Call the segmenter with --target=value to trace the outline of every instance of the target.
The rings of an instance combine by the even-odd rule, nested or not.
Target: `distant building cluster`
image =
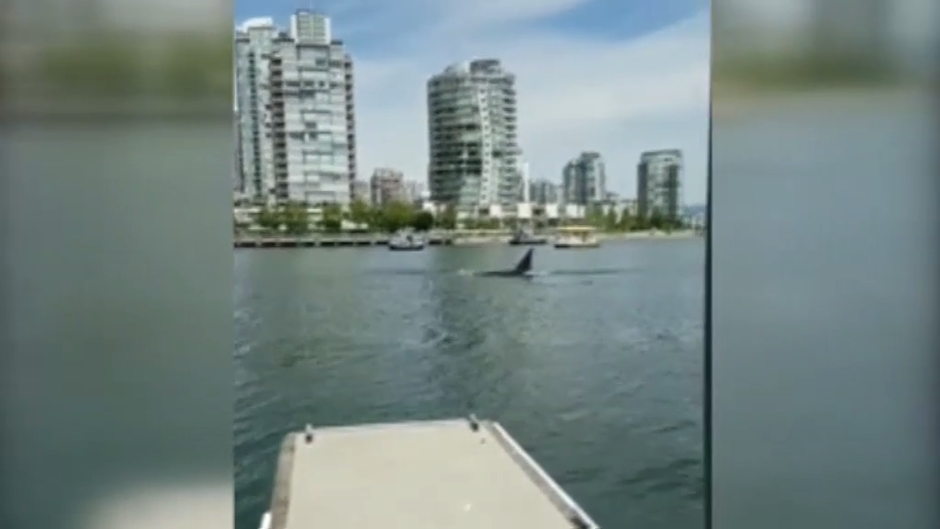
[[[236,90],[236,148],[233,180],[236,196],[255,205],[302,202],[314,207],[330,203],[346,208],[354,200],[380,207],[395,202],[421,203],[425,209],[452,206],[461,217],[472,217],[487,211],[520,211],[530,206],[554,207],[560,211],[580,211],[596,206],[612,207],[645,216],[656,214],[678,217],[681,209],[682,153],[674,149],[645,152],[638,163],[636,199],[622,199],[609,191],[607,169],[601,152],[583,151],[560,168],[560,183],[544,178],[531,179],[518,138],[516,77],[496,59],[481,59],[450,65],[426,81],[429,144],[427,174],[409,179],[400,170],[389,167],[374,168],[368,179],[358,177],[353,61],[342,40],[334,38],[329,17],[313,11],[299,10],[291,17],[288,29],[277,28],[271,19],[260,19],[238,29],[235,34]]]
[[[385,168],[376,168],[370,180],[371,204],[378,206],[383,206],[395,202],[408,201],[403,174],[395,169]]]
[[[590,205],[605,202],[607,198],[606,191],[606,173],[604,161],[600,154],[596,152],[583,152],[576,158],[571,160],[564,166],[562,177],[563,200],[567,203],[582,205]]]
[[[614,207],[631,215],[648,218],[655,213],[666,218],[676,219],[682,217],[682,180],[683,160],[681,151],[676,149],[643,152],[638,164],[636,178],[637,183],[636,198],[622,198],[607,189],[607,175],[605,163],[600,153],[591,151],[583,152],[565,164],[561,171],[561,182],[557,184],[549,180],[539,179],[528,182],[529,198],[532,203],[540,205],[555,204],[575,205],[585,208],[595,206]]]
[[[559,191],[559,186],[555,183],[545,179],[532,180],[529,184],[529,201],[539,205],[552,204],[561,202]]]
[[[372,201],[372,197],[371,186],[369,182],[362,180],[353,180],[351,187],[352,200],[366,203],[371,205]]]

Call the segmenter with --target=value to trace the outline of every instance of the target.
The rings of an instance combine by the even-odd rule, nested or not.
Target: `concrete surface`
[[[497,424],[482,422],[475,432],[467,420],[454,420],[320,429],[313,430],[313,442],[307,443],[303,433],[288,435],[282,449],[272,505],[271,529],[307,529],[317,527],[336,529],[384,529],[388,528],[429,529],[507,529],[511,528],[568,529],[594,526],[592,521],[579,525],[569,520],[578,509],[528,457],[519,453],[518,447]]]

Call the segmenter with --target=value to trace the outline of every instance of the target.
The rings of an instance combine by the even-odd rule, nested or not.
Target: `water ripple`
[[[687,458],[683,457],[671,460],[663,464],[646,466],[626,476],[621,477],[619,482],[633,499],[643,499],[651,495],[676,492],[684,497],[700,498],[703,488],[702,462],[700,458]]]
[[[284,433],[308,423],[323,425],[452,417],[472,412],[501,421],[534,457],[606,527],[700,527],[701,476],[700,447],[702,244],[688,241],[679,243],[612,245],[593,252],[543,252],[538,266],[565,272],[528,281],[495,281],[457,275],[456,269],[485,269],[515,258],[515,249],[474,250],[435,249],[408,257],[376,250],[244,254],[236,270],[235,423],[233,429],[236,469],[237,529],[254,529],[268,501],[277,451]],[[578,269],[622,271],[578,277]]]

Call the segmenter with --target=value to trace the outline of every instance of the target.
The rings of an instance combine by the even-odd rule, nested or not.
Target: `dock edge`
[[[487,420],[478,420],[472,415],[469,422],[478,424],[486,429],[507,453],[516,464],[570,523],[573,529],[600,529],[599,525],[580,507],[498,422]],[[279,453],[273,490],[271,499],[270,510],[264,513],[259,524],[259,529],[285,529],[290,505],[291,484],[296,446],[295,440],[305,434],[293,431],[285,436]],[[318,430],[345,430],[354,429],[441,423],[449,423],[466,419],[446,419],[442,420],[414,421],[407,422],[324,427]]]
[[[490,421],[482,421],[484,425],[503,446],[515,461],[529,477],[564,515],[576,529],[599,529],[598,525],[554,480],[518,443],[498,422]]]

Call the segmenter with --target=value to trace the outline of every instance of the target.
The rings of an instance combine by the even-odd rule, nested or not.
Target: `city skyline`
[[[636,188],[632,192],[622,193],[607,189],[603,154],[595,151],[585,151],[570,159],[564,168],[560,179],[526,177],[527,170],[523,168],[519,201],[537,204],[610,205],[618,204],[623,207],[637,207],[640,214],[647,217],[654,209],[670,216],[681,215],[684,210],[704,206],[705,202],[687,201],[684,197],[685,178],[684,153],[679,149],[658,149],[643,152],[637,162]],[[395,168],[381,167],[375,168],[370,179],[361,179],[355,182],[368,188],[372,199],[366,200],[375,206],[374,191],[376,175],[394,175],[395,184],[405,201],[415,201],[422,197],[427,184],[419,179],[411,179]],[[432,198],[429,192],[425,198]]]
[[[540,2],[518,0],[470,6],[446,0],[427,10],[427,3],[410,0],[391,6],[329,0],[313,6],[333,19],[333,32],[342,36],[355,61],[359,179],[365,178],[374,167],[397,167],[410,180],[424,181],[428,160],[426,82],[449,64],[479,58],[498,58],[517,78],[519,97],[519,144],[530,167],[530,178],[558,181],[564,163],[579,151],[599,151],[607,162],[607,189],[624,196],[633,196],[636,185],[636,164],[642,152],[666,148],[682,149],[685,159],[684,202],[705,202],[708,116],[709,20],[707,3],[678,0],[660,4],[616,3],[607,0]],[[286,25],[292,10],[309,6],[286,4],[271,5],[252,0],[236,3],[236,24],[255,17],[272,17],[280,25]]]

